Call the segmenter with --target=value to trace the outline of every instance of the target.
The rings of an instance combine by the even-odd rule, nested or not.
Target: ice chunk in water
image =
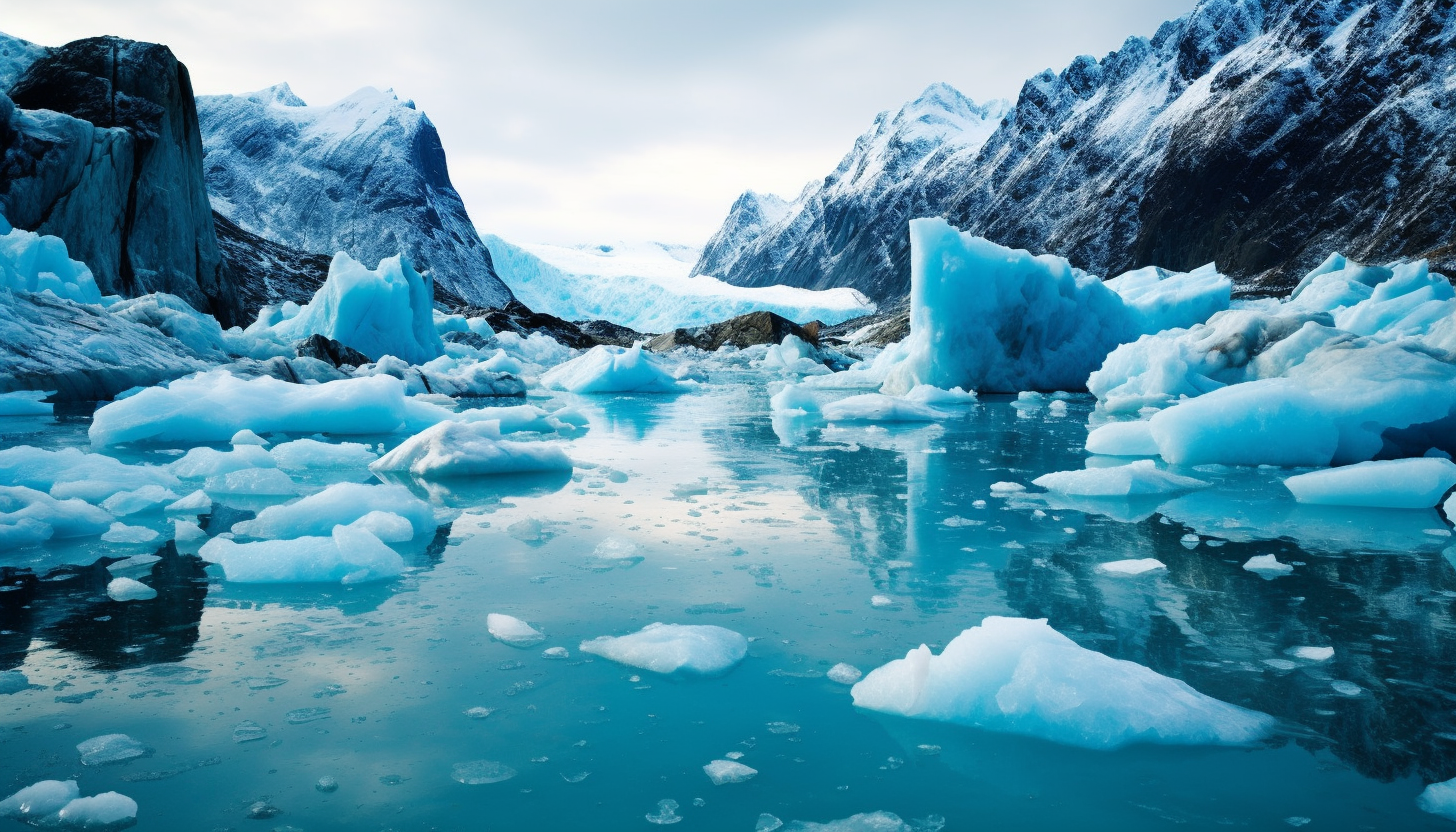
[[[174,540],[180,551],[187,553],[196,553],[196,547],[207,539],[207,534],[197,523],[180,518],[173,521],[174,531]]]
[[[401,543],[410,541],[415,536],[415,532],[409,520],[395,513],[382,511],[372,511],[348,525],[367,530],[386,543]]]
[[[340,525],[335,526],[330,537],[303,537],[285,540],[266,540],[241,544],[223,537],[214,537],[201,547],[199,554],[203,559],[221,566],[228,581],[248,583],[341,582],[347,584],[391,578],[403,573],[404,563],[400,556],[367,530]]]
[[[0,539],[4,538],[6,526],[25,525],[38,530],[42,536],[36,542],[54,537],[58,539],[84,537],[101,534],[109,528],[112,519],[109,513],[79,499],[58,500],[43,492],[25,486],[0,486]]]
[[[1300,503],[1323,505],[1336,505],[1415,509],[1434,507],[1456,483],[1456,462],[1438,457],[1370,461],[1293,476],[1284,480],[1285,485]]]
[[[162,503],[176,500],[179,496],[169,489],[156,485],[148,485],[136,490],[116,492],[101,503],[101,508],[116,516],[125,516],[154,508]]]
[[[605,636],[581,643],[580,649],[619,663],[664,674],[714,675],[724,673],[736,666],[747,654],[747,639],[737,632],[713,625],[684,625],[653,623],[630,635],[618,637]]]
[[[566,648],[557,646],[545,649],[541,654],[543,658],[552,659],[564,659],[569,658],[570,654]]]
[[[94,737],[78,744],[77,749],[80,754],[82,765],[93,766],[124,762],[129,760],[151,755],[154,750],[125,734],[116,733]]]
[[[27,390],[0,394],[0,416],[22,416],[53,415],[53,405],[42,400],[55,393],[43,391],[31,391]]]
[[[1307,661],[1320,662],[1327,661],[1334,657],[1334,647],[1298,646],[1286,650],[1287,654]]]
[[[1025,491],[1025,486],[1020,483],[1007,481],[999,481],[991,484],[990,491],[993,495],[1006,495],[1018,493]]]
[[[157,597],[157,591],[148,585],[127,577],[118,577],[111,580],[107,586],[107,594],[111,599],[119,602],[147,600]]]
[[[334,793],[339,787],[336,778],[327,775],[319,778],[315,785],[315,789],[322,793]]]
[[[755,769],[743,764],[732,760],[721,759],[710,762],[702,768],[715,785],[735,784],[745,782],[753,777],[758,773]]]
[[[109,543],[134,544],[151,542],[159,537],[159,532],[148,528],[139,526],[131,526],[118,522],[113,522],[107,531],[100,536],[102,540]]]
[[[125,828],[135,823],[138,808],[137,803],[130,797],[111,791],[92,796],[74,799],[60,810],[57,816],[60,827],[90,830],[109,830]]]
[[[76,781],[45,780],[21,789],[0,803],[0,818],[12,818],[29,822],[34,822],[56,813],[73,800],[79,797],[80,792]]]
[[[229,451],[220,451],[207,447],[191,448],[185,455],[168,466],[173,473],[182,478],[216,477],[251,468],[275,468],[277,464],[273,457],[263,448],[252,445],[240,445]]]
[[[211,512],[213,502],[204,490],[198,489],[165,507],[165,511],[175,513],[200,514]]]
[[[1276,556],[1272,554],[1251,557],[1243,566],[1243,569],[1256,573],[1267,580],[1292,573],[1294,568],[1292,565],[1282,563],[1278,561]]]
[[[1151,424],[1145,420],[1135,422],[1111,422],[1100,426],[1090,432],[1085,443],[1086,450],[1092,454],[1117,456],[1156,456],[1159,452],[1159,447],[1151,432]]]
[[[628,348],[600,344],[581,356],[553,368],[541,377],[541,384],[546,387],[576,393],[670,393],[686,389],[657,360],[638,345]]]
[[[856,706],[912,717],[974,725],[991,730],[1035,736],[1062,743],[1092,748],[1113,748],[1136,742],[1180,744],[1244,744],[1263,738],[1274,725],[1271,717],[1208,697],[1178,680],[1166,677],[1136,663],[1118,660],[1079,646],[1041,620],[991,617],[954,638],[937,657],[924,645],[866,675],[851,691]]]
[[[1132,559],[1101,563],[1097,567],[1098,571],[1119,575],[1126,575],[1133,576],[1155,571],[1166,571],[1166,565],[1160,561],[1152,558],[1144,558],[1142,559]]]
[[[209,477],[206,481],[205,488],[208,492],[219,494],[260,496],[291,496],[300,493],[297,484],[284,472],[275,468],[251,468],[236,471],[220,476]]]
[[[766,726],[770,733],[777,734],[793,734],[800,732],[800,726],[794,723],[779,721],[767,723]]]
[[[898,397],[875,393],[869,393],[852,396],[822,405],[820,411],[825,419],[834,422],[858,421],[863,422],[935,422],[962,415],[953,410],[943,409],[904,397]]]
[[[646,815],[645,819],[652,824],[661,825],[671,825],[679,822],[684,818],[676,813],[680,805],[673,799],[663,799],[658,802],[657,811]]]
[[[433,509],[401,485],[369,485],[354,483],[339,483],[293,503],[265,508],[255,519],[234,524],[232,531],[238,534],[271,539],[328,535],[336,525],[350,525],[375,511],[392,513],[408,520],[415,536],[432,534],[436,527]]]
[[[852,685],[857,682],[862,678],[862,671],[852,665],[842,662],[833,666],[826,674],[830,680],[843,685]]]
[[[465,423],[448,421],[436,424],[407,439],[392,451],[369,465],[370,469],[377,472],[405,472],[421,478],[437,478],[571,470],[572,462],[558,444],[543,442],[519,442],[500,438],[500,425],[493,421]]]
[[[1033,480],[1033,484],[1051,491],[1072,496],[1105,497],[1122,497],[1169,494],[1207,487],[1209,483],[1193,478],[1174,474],[1158,469],[1152,460],[1140,460],[1126,465],[1049,473]]]
[[[487,615],[487,629],[491,636],[506,644],[517,647],[526,647],[539,643],[546,638],[545,634],[535,629],[523,620],[504,614],[492,613]]]
[[[762,813],[756,822],[754,832],[775,832],[783,826],[783,822],[775,816],[767,813]]]
[[[454,764],[452,772],[452,779],[467,785],[489,784],[506,781],[516,776],[518,772],[509,766],[499,762],[487,760],[476,760]]]
[[[352,442],[331,443],[305,438],[279,444],[268,452],[278,467],[287,470],[299,470],[361,467],[366,467],[379,456],[366,445]]]
[[[1441,816],[1456,822],[1456,778],[1447,781],[1434,783],[1427,786],[1418,797],[1416,801],[1418,808],[1425,812]]]
[[[235,726],[232,733],[232,738],[235,743],[243,743],[265,739],[267,735],[267,730],[254,721],[245,720]]]
[[[234,446],[258,446],[265,447],[271,443],[251,430],[245,428],[240,430],[231,437],[230,444]]]
[[[847,818],[821,823],[794,821],[785,827],[785,832],[938,832],[944,827],[945,818],[934,815],[908,823],[890,812],[879,811],[859,814]]]
[[[18,446],[0,450],[0,481],[12,486],[23,486],[46,492],[58,500],[77,498],[97,503],[118,492],[138,489],[147,485],[159,485],[170,489],[180,484],[178,478],[164,468],[144,465],[128,465],[108,456],[69,448],[53,451],[26,446]]]

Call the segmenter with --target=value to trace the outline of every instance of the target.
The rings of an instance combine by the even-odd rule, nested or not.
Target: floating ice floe
[[[1294,568],[1292,565],[1281,563],[1274,554],[1268,554],[1251,557],[1241,568],[1256,573],[1266,579],[1270,579],[1293,573]]]
[[[532,627],[525,621],[506,614],[489,613],[486,620],[487,630],[493,638],[506,644],[517,647],[528,647],[539,643],[545,639],[546,635]]]
[[[706,764],[703,769],[713,783],[718,786],[745,782],[754,777],[759,771],[736,761],[719,759]]]
[[[1149,268],[1105,282],[1074,268],[1063,258],[1009,249],[954,229],[942,219],[911,220],[911,335],[905,342],[904,359],[887,374],[884,393],[905,393],[920,383],[997,392],[1085,389],[1088,376],[1113,349],[1145,333],[1197,323],[1228,306],[1232,283],[1208,267],[1183,275]]]
[[[376,360],[389,354],[417,365],[441,355],[445,349],[435,326],[432,305],[432,290],[429,280],[421,276],[403,256],[384,258],[373,271],[341,252],[331,262],[327,279],[307,305],[284,308],[265,307],[247,333],[292,343],[313,334],[326,335]]]
[[[846,685],[852,685],[860,680],[863,675],[862,671],[850,664],[841,662],[834,665],[826,674],[827,678],[836,683]]]
[[[1290,648],[1286,652],[1287,654],[1307,661],[1318,662],[1327,661],[1334,657],[1334,647],[1299,646]]]
[[[1028,735],[1088,748],[1114,748],[1137,742],[1177,744],[1245,744],[1264,738],[1275,724],[1271,717],[1208,697],[1185,684],[1132,662],[1119,660],[1079,646],[1049,626],[1045,620],[991,617],[954,638],[937,657],[924,645],[866,675],[851,691],[856,706],[911,717],[961,723],[996,731]]]
[[[275,458],[264,448],[254,445],[236,445],[232,450],[222,451],[203,446],[190,449],[181,457],[167,466],[175,476],[188,479],[216,477],[243,470],[255,468],[278,468]]]
[[[117,733],[98,736],[83,741],[76,746],[82,765],[88,766],[109,765],[152,755],[153,749],[127,735]]]
[[[0,802],[0,817],[9,818],[33,823],[56,813],[73,800],[79,798],[80,792],[77,782],[73,780],[66,781],[44,780],[21,789],[4,800]]]
[[[560,445],[543,442],[519,442],[501,438],[499,423],[491,421],[469,423],[441,422],[411,437],[369,466],[372,471],[405,473],[425,479],[572,470],[572,462]]]
[[[333,527],[332,535],[239,543],[227,538],[215,537],[201,546],[198,553],[203,560],[220,565],[227,580],[242,583],[298,583],[341,582],[347,584],[386,579],[400,575],[405,567],[401,556],[367,530],[340,525]]]
[[[1333,254],[1286,299],[1244,303],[1191,327],[1160,332],[1119,347],[1087,381],[1104,412],[1132,413],[1144,408],[1167,408],[1151,416],[1148,436],[1168,462],[1307,466],[1361,462],[1379,454],[1417,456],[1433,443],[1452,451],[1456,440],[1444,425],[1456,406],[1456,364],[1447,358],[1456,342],[1456,292],[1442,275],[1430,273],[1425,260],[1386,267],[1361,266]]]
[[[126,828],[136,821],[138,806],[133,798],[111,791],[91,796],[74,799],[65,805],[56,815],[58,825],[63,828],[91,830],[109,830]]]
[[[286,473],[276,468],[250,468],[231,472],[223,475],[209,477],[205,480],[204,490],[212,494],[251,496],[292,496],[299,493],[299,487]]]
[[[288,471],[365,467],[379,457],[368,445],[352,442],[330,443],[308,438],[278,444],[267,452],[278,467]]]
[[[160,536],[158,532],[147,527],[127,525],[119,522],[112,522],[108,530],[101,535],[103,542],[121,544],[140,544],[149,543],[155,540]]]
[[[100,453],[88,453],[77,448],[64,448],[54,451],[22,445],[0,450],[0,481],[12,486],[22,486],[46,492],[58,500],[77,498],[96,504],[118,492],[135,490],[150,485],[172,488],[180,487],[179,479],[165,468],[146,465],[129,465]]]
[[[1285,485],[1300,503],[1413,509],[1434,507],[1456,483],[1456,463],[1441,457],[1427,457],[1395,460],[1370,461],[1297,475],[1284,480]]]
[[[1207,487],[1209,483],[1194,478],[1174,474],[1161,470],[1150,460],[1140,460],[1125,465],[1050,473],[1034,479],[1033,484],[1048,490],[1072,496],[1101,497],[1127,497],[1169,494]]]
[[[165,511],[169,513],[196,514],[203,514],[211,511],[213,503],[211,499],[204,490],[199,489],[166,506]]]
[[[1134,576],[1157,571],[1166,571],[1166,565],[1157,559],[1148,558],[1132,559],[1101,563],[1096,567],[1098,571],[1118,575]]]
[[[95,536],[107,532],[113,520],[109,513],[79,499],[58,500],[38,490],[18,485],[14,486],[0,486],[0,544],[16,547],[40,543],[53,538],[59,539]]]
[[[265,508],[253,519],[235,523],[231,530],[236,534],[259,538],[277,539],[330,535],[335,526],[355,523],[373,512],[385,512],[405,518],[413,530],[413,536],[432,535],[437,525],[432,507],[401,485],[372,485],[353,483],[339,483],[292,503]]]
[[[505,781],[514,778],[518,772],[512,767],[500,762],[488,760],[477,760],[454,764],[452,771],[452,779],[463,784],[470,785],[492,784]]]
[[[107,586],[107,594],[112,600],[121,602],[147,600],[157,597],[157,591],[151,587],[139,581],[125,577],[118,577],[111,580]]]
[[[663,674],[716,675],[727,672],[739,663],[747,654],[747,639],[737,632],[713,625],[684,625],[653,623],[635,633],[619,637],[605,636],[582,642],[579,649],[619,663]]]
[[[1456,778],[1447,781],[1432,783],[1427,786],[1417,798],[1416,805],[1423,811],[1456,821]]]
[[[540,378],[544,387],[578,393],[669,393],[687,389],[650,354],[643,351],[640,345],[627,348],[599,344],[582,355],[551,369]]]
[[[43,401],[47,397],[55,395],[55,392],[24,390],[0,394],[0,416],[33,416],[52,415],[54,410],[53,404]]]
[[[102,502],[100,508],[116,516],[125,516],[147,511],[158,507],[163,503],[175,501],[179,496],[169,489],[156,485],[149,485],[135,490],[117,492]]]
[[[671,825],[679,822],[684,818],[676,812],[680,805],[673,799],[663,799],[658,802],[656,811],[644,816],[647,821],[655,825]]]
[[[820,411],[825,419],[831,421],[899,422],[934,422],[949,419],[959,414],[905,397],[899,397],[876,393],[866,393],[823,404]]]

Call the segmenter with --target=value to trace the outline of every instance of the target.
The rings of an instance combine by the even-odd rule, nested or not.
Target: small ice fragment
[[[284,715],[287,723],[295,725],[304,724],[329,718],[331,709],[324,707],[308,707],[289,711]]]
[[[139,526],[129,526],[119,522],[113,522],[110,526],[108,531],[101,535],[102,540],[109,543],[147,543],[156,539],[160,534],[154,530]]]
[[[274,677],[247,677],[243,681],[250,690],[264,690],[278,687],[286,683],[286,679]]]
[[[680,805],[673,799],[663,799],[657,803],[657,812],[645,815],[646,821],[658,825],[668,825],[680,822],[684,818],[676,813]]]
[[[590,776],[591,771],[581,771],[568,774],[563,772],[560,775],[565,782],[573,784],[582,782]]]
[[[729,671],[746,657],[748,640],[737,632],[713,625],[672,625],[654,622],[635,633],[619,637],[604,636],[580,643],[580,650],[623,664],[663,674],[717,675]]]
[[[1297,828],[1305,826],[1311,822],[1311,818],[1300,816],[1293,816],[1285,818],[1285,823]]]
[[[485,719],[494,713],[495,709],[480,706],[476,706],[465,711],[465,715],[472,719]]]
[[[339,785],[335,777],[327,775],[319,778],[315,785],[315,789],[322,793],[331,793],[337,791]]]
[[[1298,663],[1285,659],[1270,658],[1262,660],[1264,664],[1276,670],[1285,671],[1293,670],[1299,667]]]
[[[972,502],[972,506],[976,508],[983,508],[987,507],[988,503],[983,499],[978,499]]]
[[[154,564],[161,560],[160,556],[149,554],[142,554],[123,559],[110,564],[106,567],[108,571],[115,575],[130,571],[139,571],[144,570],[149,571]]]
[[[916,746],[917,751],[924,756],[938,756],[942,750],[940,745],[926,744],[921,744]]]
[[[724,756],[730,760],[740,760],[745,756],[743,752],[737,751],[729,751]]]
[[[476,760],[454,764],[452,772],[452,779],[467,785],[491,784],[508,780],[516,776],[517,771],[509,766],[499,762],[487,760]]]
[[[1067,414],[1068,410],[1068,406],[1064,400],[1055,400],[1049,404],[1048,411],[1050,415],[1059,416],[1063,416]]]
[[[116,516],[125,516],[152,509],[162,503],[177,500],[179,495],[162,486],[153,484],[129,491],[120,491],[103,500],[99,507]]]
[[[545,649],[541,654],[543,658],[550,659],[564,659],[569,658],[569,651],[563,647],[558,646]]]
[[[948,527],[953,528],[972,526],[980,526],[985,524],[985,521],[975,520],[970,519],[957,515],[953,515],[942,520],[941,524]]]
[[[505,614],[493,613],[487,615],[487,629],[491,636],[504,643],[514,647],[529,647],[546,639],[545,634],[535,629],[522,620]]]
[[[871,605],[877,608],[890,607],[896,605],[897,601],[892,597],[880,594],[872,596],[870,600]]]
[[[267,730],[254,721],[244,720],[235,726],[232,733],[232,738],[235,743],[242,743],[264,739],[267,735]]]
[[[154,750],[125,734],[116,733],[94,737],[77,744],[77,749],[80,754],[82,765],[93,766],[124,762],[134,759],[151,755]]]
[[[112,600],[120,602],[148,600],[158,597],[157,591],[143,583],[130,578],[120,577],[111,580],[107,586],[107,594]]]
[[[623,560],[632,558],[636,555],[638,548],[635,543],[616,537],[608,537],[599,543],[592,552],[594,558],[609,560]]]
[[[991,484],[990,490],[993,495],[1005,495],[1023,492],[1026,490],[1024,485],[1016,482],[1004,481],[1000,481]]]
[[[0,803],[0,818],[12,818],[26,822],[32,822],[56,813],[73,800],[79,797],[79,789],[76,781],[44,780],[21,789]]]
[[[849,664],[841,662],[835,665],[828,671],[827,676],[831,681],[845,685],[851,685],[858,681],[863,675],[859,669]]]
[[[134,824],[137,813],[137,803],[130,797],[111,791],[88,797],[76,798],[65,805],[57,814],[58,825],[65,828],[93,830],[125,828]]]
[[[699,797],[692,800],[692,805],[696,807],[702,807],[706,805],[705,799]]]
[[[246,815],[247,819],[264,820],[269,819],[281,814],[282,810],[267,801],[259,800],[249,806]]]
[[[1340,680],[1331,681],[1331,688],[1340,695],[1350,697],[1358,696],[1364,691],[1361,687],[1348,681]]]
[[[299,493],[298,487],[288,475],[276,468],[248,468],[221,475],[208,477],[204,486],[207,492],[235,495],[275,496],[291,496]]]
[[[1190,533],[1183,536],[1180,541],[1184,547],[1191,550],[1197,547],[1201,539],[1197,534]]]
[[[269,443],[268,441],[251,430],[247,429],[242,429],[233,435],[229,443],[234,446],[249,445],[261,446],[266,447]]]
[[[166,506],[165,511],[174,513],[203,514],[211,511],[213,503],[210,497],[203,490],[199,489]]]
[[[889,571],[897,571],[911,569],[914,565],[912,562],[904,560],[890,560],[885,563],[885,568]]]
[[[767,723],[767,727],[770,733],[777,734],[793,734],[800,732],[800,726],[794,723],[778,721]]]
[[[544,535],[544,529],[540,521],[533,518],[526,518],[511,524],[506,529],[508,534],[512,537],[523,542],[532,543],[541,542]]]
[[[1456,821],[1456,778],[1447,781],[1433,783],[1427,786],[1418,797],[1416,801],[1418,807],[1423,811],[1441,816]]]
[[[1270,579],[1289,574],[1293,572],[1294,566],[1279,562],[1276,556],[1272,554],[1251,557],[1243,566],[1243,569],[1257,574],[1266,579]]]
[[[1097,566],[1098,571],[1117,575],[1134,576],[1156,571],[1166,571],[1166,565],[1160,561],[1153,558],[1123,560],[1103,563]]]
[[[762,813],[757,820],[755,827],[754,832],[774,832],[782,827],[783,823],[779,818],[767,813]]]
[[[735,784],[745,782],[758,774],[757,770],[735,761],[723,759],[713,761],[703,767],[706,774],[715,785]]]
[[[174,530],[173,539],[181,551],[192,552],[188,547],[207,539],[207,533],[195,522],[178,518],[173,520]]]
[[[1287,654],[1307,661],[1318,662],[1323,662],[1332,658],[1335,652],[1333,647],[1299,646],[1286,649]]]

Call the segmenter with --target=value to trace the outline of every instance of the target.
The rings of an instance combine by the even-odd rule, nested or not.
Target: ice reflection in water
[[[140,802],[139,829],[241,828],[258,801],[280,810],[272,823],[304,828],[502,828],[645,828],[644,812],[670,799],[685,828],[750,830],[762,816],[820,821],[885,810],[906,819],[945,815],[948,828],[1284,828],[1286,818],[1308,817],[1322,829],[1443,827],[1412,803],[1424,782],[1456,776],[1456,656],[1450,622],[1456,577],[1434,512],[1318,511],[1292,504],[1273,470],[1181,471],[1214,482],[1213,488],[1164,501],[1071,501],[1044,495],[992,496],[991,484],[1082,466],[1087,403],[1072,401],[1069,415],[1019,411],[995,397],[945,425],[884,428],[769,419],[761,385],[715,383],[690,396],[578,399],[594,425],[570,450],[585,466],[569,476],[407,485],[454,518],[436,537],[402,548],[410,571],[394,582],[360,586],[242,586],[224,583],[197,559],[164,546],[146,579],[160,594],[154,601],[119,603],[106,598],[107,562],[138,551],[93,553],[83,566],[56,566],[57,552],[0,568],[0,716],[0,791],[78,774],[78,741],[123,732],[157,751],[151,759],[81,772],[83,794],[117,789]],[[1266,749],[1150,748],[1097,753],[966,728],[855,712],[846,687],[824,675],[840,661],[867,671],[923,642],[937,648],[988,614],[1043,617],[1083,645],[1184,680],[1209,695],[1276,715],[1286,727]],[[747,660],[725,677],[701,681],[654,676],[579,652],[582,639],[635,632],[651,622],[720,624],[753,638]],[[516,614],[550,636],[527,652],[491,640],[484,624],[487,612]],[[714,786],[702,770],[713,759],[736,759],[760,772],[751,781]],[[1100,562],[1156,557],[1168,570],[1126,577],[1096,570]],[[83,419],[6,442],[75,444]],[[473,760],[517,772],[508,782],[487,779],[454,776]],[[1242,565],[1268,553],[1295,570],[1267,581]],[[214,534],[259,507],[235,502],[209,519]],[[508,529],[539,529],[529,541]]]

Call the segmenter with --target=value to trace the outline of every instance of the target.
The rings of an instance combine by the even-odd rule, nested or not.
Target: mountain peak
[[[260,90],[245,94],[243,98],[262,104],[275,104],[288,107],[303,107],[307,106],[306,102],[294,93],[287,82],[282,82]]]

